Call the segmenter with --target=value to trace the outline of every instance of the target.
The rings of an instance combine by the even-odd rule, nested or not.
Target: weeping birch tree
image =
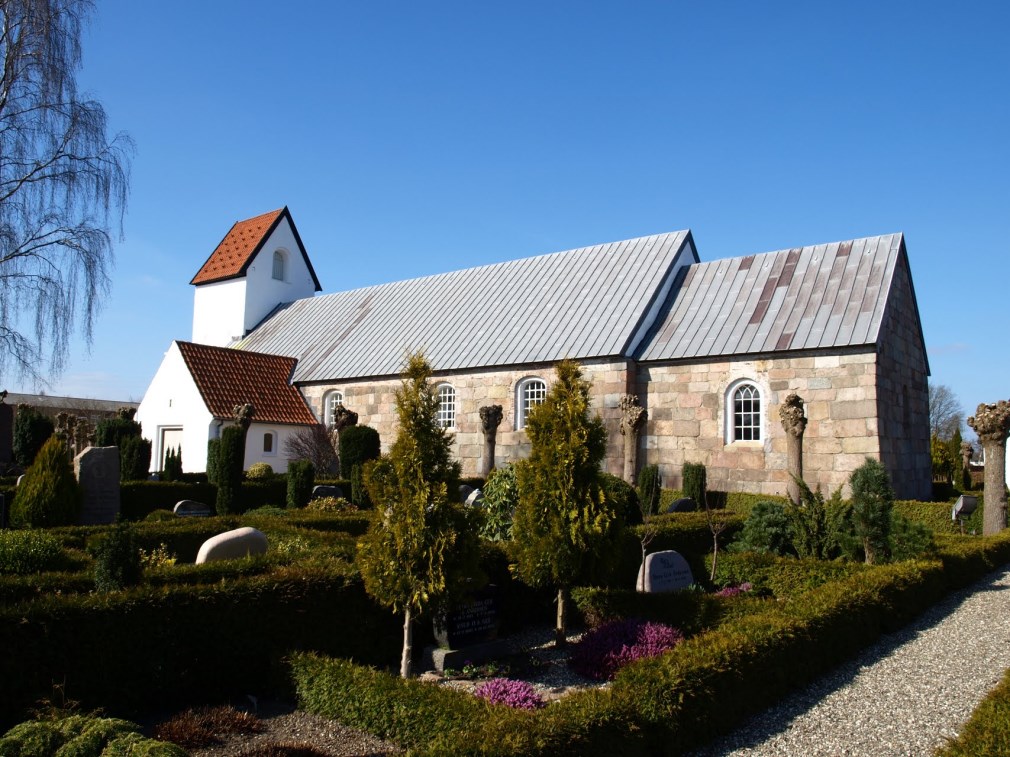
[[[95,318],[109,289],[113,254],[111,226],[114,220],[120,230],[127,199],[132,141],[125,135],[108,136],[107,116],[102,104],[78,93],[76,75],[81,63],[81,32],[93,5],[87,0],[0,0],[0,271],[0,380],[11,374],[34,383],[59,374],[64,368],[72,337],[79,330],[90,344]]]
[[[410,356],[401,387],[396,393],[398,432],[389,454],[366,464],[364,473],[365,485],[376,510],[367,534],[358,542],[358,562],[367,592],[381,603],[404,615],[404,639],[401,658],[401,676],[408,679],[412,675],[413,621],[418,614],[429,609],[440,609],[466,591],[468,581],[479,574],[479,541],[472,515],[457,502],[461,465],[451,455],[452,436],[437,422],[438,399],[430,383],[431,367],[420,353]]]

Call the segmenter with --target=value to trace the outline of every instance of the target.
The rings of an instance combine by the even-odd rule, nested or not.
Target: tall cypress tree
[[[468,579],[478,574],[479,543],[470,514],[456,502],[461,466],[451,455],[452,436],[436,421],[438,401],[430,382],[431,368],[420,352],[410,356],[401,388],[395,393],[399,428],[389,454],[367,464],[364,470],[365,485],[375,507],[370,529],[358,544],[358,562],[368,594],[404,615],[404,642],[401,660],[401,676],[410,677],[413,640],[413,616],[429,607],[442,605],[463,592]]]
[[[589,580],[608,567],[617,548],[622,523],[620,514],[605,498],[601,483],[600,465],[605,456],[607,435],[600,417],[589,415],[589,382],[583,379],[578,363],[566,360],[558,364],[556,380],[544,402],[530,411],[526,427],[531,443],[531,457],[516,464],[519,500],[512,527],[520,576],[527,583],[536,586],[550,585],[557,588],[556,642],[560,647],[566,644],[566,602],[569,591],[576,581]]]

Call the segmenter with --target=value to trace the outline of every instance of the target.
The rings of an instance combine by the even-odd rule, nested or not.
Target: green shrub
[[[131,436],[123,439],[119,446],[120,456],[120,475],[121,481],[147,480],[149,473],[152,451],[151,441],[138,436]]]
[[[355,464],[351,470],[351,484],[350,488],[351,494],[351,501],[359,507],[363,509],[369,509],[373,506],[364,483],[363,476],[363,468],[362,464]]]
[[[640,506],[636,489],[619,477],[606,473],[601,473],[601,482],[605,498],[610,508],[619,514],[625,525],[636,525],[642,522],[642,510]]]
[[[220,458],[221,439],[208,439],[207,459],[206,470],[208,482],[215,485],[217,484]]]
[[[59,541],[48,532],[33,530],[20,531],[16,530],[0,530],[0,574],[13,575],[25,575],[58,569],[64,565],[64,551]]]
[[[652,464],[643,467],[638,478],[638,495],[643,515],[648,516],[658,513],[662,491],[660,471],[658,465]]]
[[[286,504],[289,509],[297,509],[304,508],[308,503],[312,493],[315,470],[310,460],[297,460],[288,463]]]
[[[123,441],[128,438],[142,436],[141,425],[128,416],[121,415],[100,420],[95,428],[95,446],[103,447],[108,446],[121,446]]]
[[[33,463],[36,456],[46,441],[53,435],[55,428],[52,420],[30,405],[20,404],[17,409],[13,430],[13,454],[15,462],[23,468],[27,468]]]
[[[752,508],[736,541],[730,547],[735,551],[765,552],[783,556],[791,550],[792,534],[789,515],[784,504],[770,501],[761,501]]]
[[[173,510],[163,509],[158,509],[150,512],[144,519],[145,522],[158,522],[171,521],[177,518]]]
[[[862,543],[866,563],[871,564],[886,560],[894,496],[887,471],[880,462],[871,458],[866,458],[865,463],[855,470],[850,477],[850,485],[852,490],[851,507],[852,522],[855,535]]]
[[[737,586],[746,582],[751,584],[755,593],[770,594],[780,599],[793,597],[832,581],[836,581],[866,568],[862,563],[829,561],[813,558],[780,557],[771,553],[742,552],[725,554],[720,557],[716,579],[717,584],[723,586]]]
[[[109,531],[98,539],[91,549],[95,559],[95,586],[100,591],[114,591],[139,584],[142,572],[140,548],[134,528],[121,520]]]
[[[892,512],[889,533],[888,551],[891,559],[895,561],[914,559],[930,553],[935,549],[933,534],[925,525],[911,521],[899,514]]]
[[[15,757],[49,757],[56,755],[71,757],[114,757],[131,755],[135,757],[185,757],[186,751],[177,745],[145,738],[141,733],[139,725],[123,720],[100,717],[96,715],[61,715],[55,718],[25,722],[10,729],[0,740],[0,755]]]
[[[72,469],[64,442],[54,434],[44,443],[17,490],[11,510],[11,521],[14,526],[45,527],[73,524],[77,519],[81,504],[81,493]]]
[[[246,478],[250,480],[262,480],[271,478],[274,473],[272,466],[265,462],[258,462],[251,465],[245,473]]]
[[[169,448],[165,454],[164,464],[162,474],[162,480],[170,482],[178,481],[182,479],[183,471],[181,447],[175,448]]]
[[[217,479],[217,488],[216,509],[219,515],[225,515],[237,512],[239,507],[238,497],[243,477],[246,437],[246,431],[239,425],[227,426],[222,432],[215,475]]]
[[[1010,671],[1007,671],[1000,682],[982,701],[975,709],[967,723],[962,727],[956,739],[948,739],[948,743],[936,752],[937,757],[995,757],[1001,755],[1010,755]]]
[[[707,503],[714,506],[714,503],[708,503],[707,494],[707,471],[704,464],[697,463],[684,463],[682,469],[683,492],[685,497],[689,497],[696,502],[699,508],[704,509]]]
[[[799,480],[801,499],[800,505],[788,503],[785,510],[789,519],[793,550],[801,557],[811,557],[819,559],[830,559],[838,555],[840,549],[840,541],[848,529],[848,519],[849,507],[841,500],[841,489],[836,490],[829,501],[825,500],[819,488],[816,492],[810,490],[806,483]]]
[[[494,541],[510,540],[512,536],[512,523],[515,510],[519,500],[519,494],[515,469],[511,463],[499,468],[492,469],[482,490],[484,497],[484,516],[479,530],[482,537]]]
[[[346,478],[351,478],[354,465],[363,465],[367,461],[377,459],[381,452],[381,446],[379,434],[375,429],[365,425],[354,425],[343,429],[340,433],[339,446],[339,458],[341,475]]]

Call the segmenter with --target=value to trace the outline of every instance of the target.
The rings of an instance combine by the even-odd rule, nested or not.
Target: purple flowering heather
[[[638,659],[656,656],[672,648],[684,638],[678,629],[664,624],[636,619],[627,619],[608,622],[586,633],[574,647],[568,664],[580,674],[599,680],[610,680],[621,667]]]
[[[494,678],[476,687],[474,694],[492,704],[503,704],[517,709],[534,710],[545,706],[545,702],[528,682],[501,678]]]
[[[744,582],[738,586],[726,587],[715,593],[715,596],[722,597],[732,597],[744,593],[750,592],[752,589],[752,584],[749,582]]]

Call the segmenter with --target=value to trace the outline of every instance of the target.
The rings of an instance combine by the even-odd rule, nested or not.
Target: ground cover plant
[[[106,757],[133,755],[137,757],[186,757],[187,752],[177,745],[143,737],[138,725],[129,721],[92,715],[58,713],[42,719],[24,722],[8,730],[0,740],[0,757],[52,757],[57,754],[72,757]]]
[[[937,757],[998,757],[1010,754],[1010,671],[1007,671],[1000,682],[978,705],[958,736],[936,752]]]
[[[655,656],[671,649],[685,638],[678,629],[661,623],[645,621],[637,618],[610,621],[587,632],[573,648],[569,663],[572,668],[584,676],[598,680],[611,680],[619,669],[636,660]]]

